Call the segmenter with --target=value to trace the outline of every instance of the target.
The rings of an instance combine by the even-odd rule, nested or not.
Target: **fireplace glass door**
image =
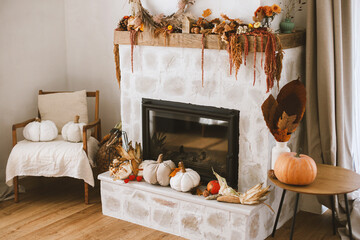
[[[177,166],[181,160],[187,168],[191,168],[199,173],[204,184],[215,178],[212,172],[212,168],[219,174],[227,179],[230,186],[237,186],[238,158],[238,120],[239,112],[235,110],[230,110],[211,107],[147,99],[143,99],[143,133],[144,159],[156,159],[160,153],[164,154],[164,160],[173,160]]]

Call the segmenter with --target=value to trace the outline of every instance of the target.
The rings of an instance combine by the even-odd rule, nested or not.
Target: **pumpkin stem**
[[[186,172],[185,167],[183,163],[184,162],[179,162],[178,166],[179,166],[180,169],[181,167],[181,172],[185,173]]]
[[[300,158],[300,153],[302,152],[302,148],[299,148],[295,156],[295,157]]]
[[[36,122],[41,122],[41,119],[37,117],[35,119]]]
[[[159,154],[157,161],[157,163],[162,163],[163,161],[163,154]]]
[[[80,116],[78,115],[76,115],[75,118],[74,123],[79,123]]]

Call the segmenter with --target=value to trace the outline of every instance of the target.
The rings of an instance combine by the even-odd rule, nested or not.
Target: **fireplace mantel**
[[[151,32],[141,32],[138,36],[136,41],[136,45],[151,46],[171,47],[188,48],[202,48],[202,34],[175,33],[170,34],[166,38],[166,44],[163,36],[154,37]],[[306,31],[298,31],[288,34],[278,34],[280,40],[282,44],[283,49],[287,49],[305,45],[306,35]],[[219,35],[210,34],[205,37],[205,49],[219,49],[223,50],[226,49],[226,44],[219,39]],[[120,31],[114,30],[114,44],[125,45],[130,45],[130,31]],[[257,51],[260,52],[261,50],[261,38],[257,36]],[[249,46],[253,46],[254,36],[248,36]],[[263,40],[264,47],[266,44],[266,37],[265,36]],[[249,47],[249,52],[253,52],[253,47]],[[244,42],[244,36],[241,36],[242,45]],[[263,47],[263,51],[266,49]]]

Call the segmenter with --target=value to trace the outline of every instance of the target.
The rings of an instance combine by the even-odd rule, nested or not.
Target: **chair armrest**
[[[99,130],[101,126],[101,120],[99,119],[97,120],[96,120],[83,126],[83,148],[86,153],[87,153],[87,130],[95,127],[97,128],[95,132],[95,138],[97,139],[100,137],[98,136],[100,131]]]
[[[28,123],[35,121],[35,118],[31,118],[33,119],[30,119],[20,123],[15,123],[17,124],[12,125],[12,135],[13,145],[14,147],[17,143],[16,129],[25,127]]]

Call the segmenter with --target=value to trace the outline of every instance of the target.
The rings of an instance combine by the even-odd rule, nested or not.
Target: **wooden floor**
[[[140,239],[153,240],[157,239],[178,240],[182,238],[102,215],[100,198],[98,188],[90,190],[90,204],[86,206],[83,202],[82,188],[83,184],[80,180],[69,179],[65,178],[58,179],[48,178],[28,178],[20,180],[20,184],[26,186],[27,192],[20,195],[20,202],[16,204],[11,200],[0,202],[0,239],[84,239],[88,240],[99,239],[110,239],[135,240]],[[339,236],[332,236],[331,221],[331,212],[321,216],[307,213],[300,212],[296,220],[296,226],[294,239],[339,239]],[[281,229],[277,230],[275,239],[288,239],[290,231],[291,222],[287,222]],[[266,239],[274,239],[270,237]]]

